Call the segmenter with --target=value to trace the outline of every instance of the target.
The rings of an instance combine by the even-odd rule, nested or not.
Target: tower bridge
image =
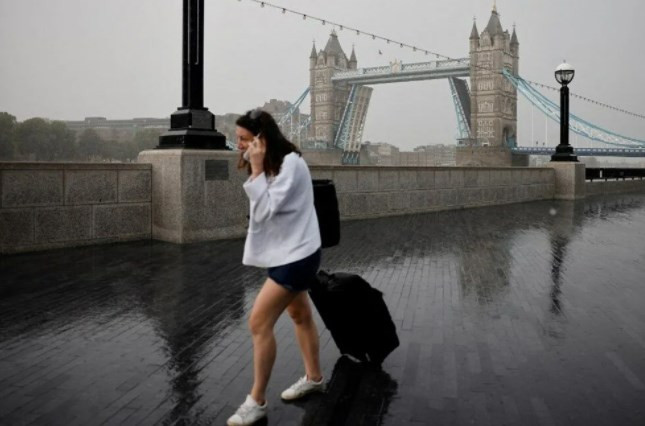
[[[308,127],[308,139],[318,147],[339,148],[344,150],[343,163],[357,163],[362,139],[362,132],[373,89],[370,85],[438,79],[448,79],[456,111],[459,130],[459,144],[477,143],[488,146],[515,146],[517,122],[517,89],[501,75],[503,67],[517,75],[519,60],[519,42],[514,29],[512,34],[502,28],[498,13],[494,6],[486,28],[480,34],[474,22],[470,37],[470,54],[468,58],[405,64],[397,60],[385,66],[358,68],[358,62],[354,48],[348,58],[341,46],[336,32],[332,31],[324,49],[316,50],[315,42],[310,55],[310,83],[311,121]],[[470,89],[467,82],[464,78],[470,78]]]
[[[374,85],[438,79],[448,79],[457,120],[458,133],[457,140],[458,145],[496,148],[500,155],[498,165],[511,161],[511,154],[544,154],[549,148],[537,149],[517,147],[517,101],[519,92],[549,120],[560,121],[559,106],[543,95],[519,76],[519,42],[515,27],[511,33],[503,28],[495,5],[485,28],[480,33],[474,21],[469,38],[469,56],[460,59],[407,63],[392,61],[389,65],[359,68],[357,56],[353,47],[349,59],[340,43],[336,32],[332,31],[324,48],[319,50],[313,45],[309,59],[310,78],[309,85],[283,118],[280,124],[290,129],[291,137],[296,138],[306,148],[342,149],[344,164],[354,164],[358,162],[363,130]],[[585,148],[583,155],[613,155],[645,156],[645,141],[620,135],[602,128],[571,114],[571,131],[588,139],[603,144],[602,148]],[[310,100],[310,116],[306,121],[294,120],[293,116],[308,96]]]

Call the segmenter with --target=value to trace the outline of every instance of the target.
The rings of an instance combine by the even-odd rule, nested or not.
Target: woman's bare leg
[[[254,382],[251,395],[254,400],[261,405],[265,402],[265,394],[276,355],[276,345],[273,328],[280,315],[298,294],[290,292],[272,280],[268,278],[256,298],[254,304],[249,321],[249,327],[252,332],[254,356]]]
[[[296,336],[299,344],[304,363],[307,376],[310,380],[319,381],[322,377],[319,360],[319,338],[316,325],[313,318],[311,309],[307,294],[308,293],[304,291],[299,293],[288,306],[287,310],[294,323]]]

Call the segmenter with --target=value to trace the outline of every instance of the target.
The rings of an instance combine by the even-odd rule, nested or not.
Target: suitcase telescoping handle
[[[332,180],[326,179],[312,179],[314,198],[314,205],[318,219],[321,238],[323,248],[331,247],[339,244],[340,238],[340,216],[335,186]]]

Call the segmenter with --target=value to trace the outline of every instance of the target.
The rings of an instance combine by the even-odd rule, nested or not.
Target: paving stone
[[[290,319],[284,314],[275,326],[278,355],[268,392],[270,407],[267,425],[455,425],[641,425],[645,423],[645,337],[645,318],[641,301],[645,300],[645,194],[596,195],[576,202],[547,200],[529,203],[343,222],[341,245],[323,251],[323,269],[359,273],[384,295],[402,342],[378,370],[341,356],[318,314],[314,313],[320,336],[321,364],[328,383],[328,391],[289,405],[279,401],[279,393],[304,372]],[[0,424],[223,424],[248,393],[252,382],[252,346],[246,320],[266,273],[241,265],[242,239],[184,245],[147,241],[57,250],[0,257]],[[458,198],[455,191],[472,191],[466,188],[436,190],[425,200],[394,192],[392,203],[431,203],[438,197]],[[484,197],[507,196],[503,188]],[[491,174],[491,180],[503,179],[502,172]]]

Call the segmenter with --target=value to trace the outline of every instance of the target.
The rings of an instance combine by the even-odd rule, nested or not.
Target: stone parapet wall
[[[0,253],[8,253],[127,240],[151,239],[151,168],[150,164],[82,163],[26,163],[18,162],[0,163]]]
[[[458,146],[456,149],[456,165],[468,167],[506,167],[510,166],[525,167],[529,166],[529,156],[521,154],[513,154],[507,147],[493,146],[488,147],[478,146]]]
[[[491,205],[513,203],[554,198],[554,171],[547,168],[512,168],[454,167],[438,168],[416,167],[375,167],[355,166],[331,167],[311,166],[312,177],[322,179],[332,179],[335,183],[338,195],[342,219],[356,219],[417,213]]]
[[[242,237],[246,234],[249,204],[241,184],[248,178],[245,172],[237,169],[238,153],[226,151],[176,150],[153,150],[141,152],[138,164],[40,163],[0,163],[0,253],[9,253],[128,240],[153,239],[182,243]],[[532,201],[580,194],[570,199],[581,198],[588,194],[645,190],[645,181],[577,182],[585,170],[563,173],[559,164],[543,168],[513,167],[432,167],[342,166],[309,164],[312,176],[319,179],[332,179],[336,184],[342,220],[352,220]]]
[[[617,193],[645,191],[645,180],[631,180],[619,180],[597,181],[585,181],[586,195]]]
[[[341,165],[342,150],[302,150],[303,157],[309,165]]]

